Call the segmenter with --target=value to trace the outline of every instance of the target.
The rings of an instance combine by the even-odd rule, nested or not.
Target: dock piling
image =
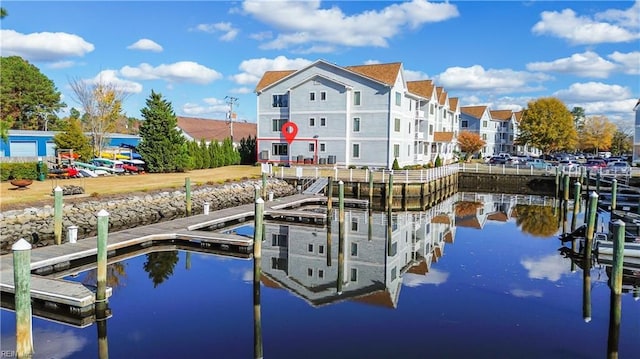
[[[61,187],[57,186],[54,190],[54,235],[56,244],[60,246],[62,239],[62,221],[63,203],[62,199],[63,191]]]
[[[574,194],[573,215],[571,225],[571,232],[575,231],[577,223],[577,217],[579,213],[580,206],[581,190],[581,183],[577,180],[574,185]]]
[[[16,354],[17,358],[30,358],[34,352],[33,347],[32,322],[32,314],[30,288],[31,275],[30,270],[30,257],[32,245],[23,238],[13,244],[12,248],[13,254],[14,276],[14,289],[16,324]]]
[[[328,177],[327,197],[327,213],[331,213],[332,209],[333,186],[333,179],[330,177]]]
[[[189,177],[185,177],[185,186],[186,206],[186,215],[191,217],[192,209],[191,186],[191,181]]]
[[[106,293],[107,267],[107,242],[108,236],[109,214],[106,210],[102,209],[97,214],[97,279],[96,302],[107,300]]]
[[[610,282],[610,287],[614,293],[620,295],[622,292],[622,283],[623,271],[624,251],[625,229],[625,222],[619,219],[611,222],[613,247],[613,259],[612,272]]]
[[[617,179],[614,178],[612,181],[611,198],[611,212],[615,211],[617,204]]]
[[[262,172],[262,197],[263,199],[267,198],[267,174],[264,172]]]
[[[254,232],[254,237],[253,254],[254,258],[253,275],[253,302],[254,324],[254,358],[258,359],[263,358],[263,350],[261,320],[261,300],[260,296],[261,260],[261,244],[263,236],[264,206],[264,200],[258,197],[255,201]],[[260,187],[256,186],[257,190]]]
[[[596,192],[592,192],[589,199],[589,206],[587,227],[585,239],[585,251],[591,251],[593,242],[596,223],[596,219],[598,199],[598,195]]]

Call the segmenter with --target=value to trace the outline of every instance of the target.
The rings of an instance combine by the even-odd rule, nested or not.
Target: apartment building
[[[434,86],[430,81],[406,81],[402,63],[363,65],[342,67],[323,60],[319,60],[302,69],[282,71],[269,71],[264,74],[255,89],[257,96],[257,143],[258,161],[286,165],[294,163],[381,168],[391,168],[396,159],[400,166],[433,164],[439,155],[443,163],[454,162],[460,111],[457,98],[450,98],[443,88]],[[295,137],[281,132],[285,123],[287,131],[296,128]]]

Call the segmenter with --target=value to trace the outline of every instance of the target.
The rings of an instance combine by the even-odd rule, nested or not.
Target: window
[[[351,253],[350,251],[351,256],[357,256],[358,254],[358,244],[356,243],[351,243]]]
[[[309,277],[312,277],[313,275],[313,269],[309,268],[308,267],[307,273]]]
[[[399,132],[400,130],[400,120],[399,118],[395,118],[394,121],[394,130],[395,132]]]
[[[308,252],[311,252],[312,254],[313,250],[313,244],[308,244]]]
[[[430,114],[433,114],[434,112],[434,106],[432,103],[430,106]]]
[[[355,158],[360,158],[360,145],[358,144],[353,144],[352,147],[352,157]]]
[[[276,95],[273,95],[273,98],[272,107],[288,107],[288,94],[280,94]]]
[[[282,127],[287,121],[287,119],[272,119],[272,131],[275,132],[281,132]]]
[[[447,117],[447,111],[445,110],[443,110],[443,118],[446,119]]]
[[[288,145],[285,143],[273,143],[272,146],[272,154],[276,156],[284,156],[288,155]]]
[[[462,127],[466,127],[464,128],[468,127],[468,122],[467,120],[463,120],[461,126]]]
[[[358,117],[354,118],[353,119],[353,132],[360,132],[360,118],[356,118]]]
[[[351,231],[358,231],[358,219],[356,218],[352,218],[351,221]]]
[[[309,118],[309,126],[311,127],[315,127],[315,118]]]
[[[279,234],[272,234],[272,246],[285,247],[289,246],[288,245],[288,240],[287,235]]]
[[[429,135],[433,135],[433,126],[431,123],[429,126]]]
[[[325,152],[326,150],[326,145],[325,143],[321,143],[319,144],[320,150],[320,152]]]
[[[394,152],[394,157],[396,157],[396,158],[400,156],[400,145],[398,144],[394,144],[394,148],[393,146]]]
[[[319,269],[318,272],[318,277],[320,278],[324,278],[324,271],[321,269]]]
[[[313,143],[309,143],[308,149],[309,147],[309,152],[314,152],[315,150],[315,144]]]
[[[286,271],[288,270],[287,259],[285,258],[271,258],[271,268],[273,269],[277,269]]]
[[[391,280],[395,280],[397,277],[397,269],[394,267],[391,271]]]
[[[354,106],[360,106],[361,104],[361,92],[359,91],[354,91],[353,96],[353,102]]]
[[[351,268],[350,275],[350,281],[355,282],[357,281],[357,269],[355,268]]]
[[[486,141],[487,139],[487,134],[485,133],[482,134],[482,139]]]
[[[400,92],[395,92],[395,105],[397,106],[401,106],[401,104],[402,96]]]
[[[318,253],[320,254],[324,254],[324,245],[319,245],[318,248]]]
[[[487,120],[483,121],[483,127],[485,127],[486,129],[487,125],[487,121],[485,121]]]
[[[320,99],[321,101],[325,101],[327,96],[326,97],[326,92],[322,91],[324,92],[320,92]]]
[[[315,101],[315,92],[310,92],[309,95],[310,95],[309,98],[310,101]]]
[[[321,127],[325,127],[326,125],[326,118],[320,118],[320,125]]]
[[[411,145],[408,145],[407,149],[408,149],[407,155],[410,156],[411,154]]]

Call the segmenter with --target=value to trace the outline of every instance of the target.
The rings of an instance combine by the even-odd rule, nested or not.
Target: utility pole
[[[225,96],[225,100],[227,105],[229,105],[229,109],[228,118],[230,125],[230,135],[232,144],[232,146],[234,142],[233,125],[233,116],[234,118],[233,108],[234,104],[238,101],[238,98],[230,96]]]

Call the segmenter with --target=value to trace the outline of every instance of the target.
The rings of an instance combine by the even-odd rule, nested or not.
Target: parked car
[[[615,174],[623,174],[627,175],[631,173],[631,169],[630,165],[626,162],[622,161],[618,161],[616,162],[611,162],[607,165],[606,170],[608,173]]]
[[[489,164],[507,164],[509,161],[509,159],[505,157],[497,156],[492,156],[489,160]]]
[[[587,160],[587,161],[584,165],[585,168],[591,171],[597,171],[601,169],[607,168],[607,164],[604,160],[600,159],[589,159],[591,160]]]
[[[529,167],[533,167],[535,169],[541,169],[546,170],[553,166],[552,165],[544,160],[539,158],[533,158],[535,159],[531,159],[526,162],[525,161],[525,165]]]
[[[562,160],[558,162],[558,168],[562,171],[574,171],[579,167],[579,163],[573,160]]]

